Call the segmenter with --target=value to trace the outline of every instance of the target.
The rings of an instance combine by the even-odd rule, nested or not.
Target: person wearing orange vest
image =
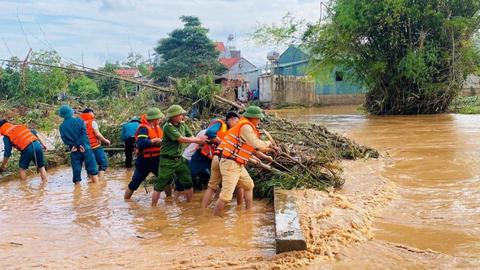
[[[0,134],[4,136],[3,140],[4,142],[4,158],[0,167],[0,173],[5,170],[12,151],[12,147],[14,147],[21,151],[21,154],[19,162],[19,173],[21,180],[26,180],[26,171],[28,168],[31,161],[35,163],[40,174],[42,181],[47,181],[47,176],[45,166],[43,150],[47,150],[45,144],[41,138],[37,136],[36,130],[31,130],[23,125],[15,125],[10,123],[4,119],[0,119]]]
[[[228,130],[217,149],[220,152],[218,161],[220,170],[222,187],[220,194],[215,206],[214,215],[220,215],[223,211],[225,204],[231,200],[235,189],[237,186],[244,189],[245,193],[245,199],[246,209],[250,209],[253,204],[253,192],[254,184],[245,167],[247,163],[257,151],[265,152],[271,150],[271,142],[267,142],[260,139],[257,127],[264,115],[261,108],[254,106],[249,106],[238,123],[232,128]]]
[[[82,119],[74,117],[74,111],[69,105],[63,105],[58,112],[60,117],[64,118],[64,120],[59,127],[60,136],[65,145],[67,145],[70,152],[70,156],[73,178],[73,182],[75,186],[79,186],[81,181],[81,176],[82,166],[84,165],[91,182],[98,182],[98,167],[88,139],[85,125]]]
[[[189,170],[190,168],[194,188],[199,190],[208,183],[210,176],[210,169],[216,148],[226,133],[228,129],[234,126],[238,122],[239,118],[238,114],[234,112],[228,112],[226,115],[225,120],[219,119],[215,119],[211,121],[205,133],[210,142],[198,147],[198,148],[192,156],[189,162]]]
[[[106,170],[108,166],[108,160],[106,156],[105,152],[102,146],[102,143],[109,145],[112,143],[102,135],[100,131],[97,123],[95,120],[94,110],[87,108],[79,116],[84,122],[86,127],[87,135],[91,147],[95,157],[95,159],[98,165],[99,176],[99,180],[104,180]]]
[[[163,137],[163,132],[159,125],[164,116],[164,114],[157,108],[150,108],[145,115],[141,115],[140,124],[135,134],[137,152],[137,158],[135,164],[135,170],[131,180],[125,192],[124,197],[126,200],[130,199],[133,194],[150,173],[152,173],[156,176],[158,175],[160,147]]]

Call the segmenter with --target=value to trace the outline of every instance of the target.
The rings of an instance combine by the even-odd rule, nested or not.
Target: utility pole
[[[322,0],[320,0],[320,23],[323,19],[323,11]]]

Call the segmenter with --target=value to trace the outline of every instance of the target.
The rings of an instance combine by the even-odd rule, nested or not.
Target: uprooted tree
[[[349,78],[363,85],[367,89],[365,106],[371,114],[415,114],[444,112],[457,94],[467,75],[476,72],[479,65],[479,52],[474,40],[479,29],[480,21],[479,11],[480,1],[470,0],[428,0],[424,1],[402,0],[397,1],[338,0],[331,1],[329,6],[330,16],[326,22],[301,26],[296,22],[277,27],[261,26],[254,35],[257,40],[279,42],[278,34],[283,34],[283,40],[287,41],[298,35],[298,31],[278,31],[282,29],[291,30],[294,23],[293,29],[301,29],[301,44],[312,54],[308,72],[314,74],[323,74],[339,67],[346,70]]]

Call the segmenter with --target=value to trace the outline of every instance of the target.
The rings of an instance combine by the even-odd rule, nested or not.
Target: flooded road
[[[246,212],[230,207],[224,218],[214,218],[210,210],[202,211],[199,207],[201,194],[196,194],[192,204],[162,201],[157,209],[150,208],[150,195],[140,188],[134,195],[134,201],[128,202],[123,201],[123,192],[132,174],[123,170],[112,170],[106,182],[95,184],[83,183],[79,189],[73,188],[70,169],[64,167],[49,171],[51,180],[43,185],[37,176],[23,182],[13,178],[0,180],[0,269],[65,269],[144,269],[152,267],[156,269],[294,269],[450,269],[454,268],[480,269],[480,129],[480,116],[446,115],[382,117],[364,116],[357,111],[355,106],[275,111],[280,115],[301,121],[311,121],[323,124],[332,130],[379,150],[383,156],[380,160],[358,161],[345,164],[348,182],[338,194],[321,194],[316,191],[298,191],[301,201],[302,216],[308,220],[306,237],[314,244],[309,253],[289,253],[275,256],[273,217],[272,206],[262,201],[255,201],[254,211]],[[382,209],[377,215],[376,209]]]
[[[81,187],[76,189],[71,181],[71,170],[65,167],[49,171],[49,183],[42,183],[38,176],[24,182],[14,179],[2,179],[0,185],[0,269],[33,268],[63,269],[67,266],[72,269],[140,269],[155,265],[159,268],[180,268],[173,265],[181,265],[188,262],[190,266],[195,265],[195,256],[205,264],[225,260],[230,256],[243,257],[246,253],[251,257],[259,257],[272,256],[275,252],[273,237],[273,211],[272,206],[263,201],[255,201],[254,210],[250,212],[238,210],[233,206],[229,207],[224,218],[214,218],[210,209],[205,211],[200,208],[201,193],[195,194],[194,203],[168,202],[161,201],[158,208],[151,209],[150,205],[151,193],[147,195],[142,187],[134,195],[132,202],[124,202],[123,192],[132,174],[123,170],[111,171],[106,182],[93,184],[82,183]]]
[[[360,143],[376,148],[385,156],[380,162],[384,163],[376,173],[395,183],[397,196],[375,221],[373,227],[374,239],[385,242],[398,244],[421,250],[430,250],[449,256],[477,262],[480,254],[480,115],[454,115],[404,116],[388,116],[382,117],[358,115],[354,107],[345,107],[340,115],[335,115],[339,111],[329,112],[329,107],[317,109],[282,111],[276,113],[293,119],[311,121],[323,124],[339,133],[344,134]],[[384,250],[372,248],[367,252],[360,250],[348,254],[353,263],[363,262],[366,269],[373,265],[366,258],[386,255]],[[402,256],[390,261],[394,265],[402,265]],[[441,265],[430,265],[434,268],[443,267]],[[347,264],[341,267],[353,267]],[[386,265],[390,269],[392,265]]]

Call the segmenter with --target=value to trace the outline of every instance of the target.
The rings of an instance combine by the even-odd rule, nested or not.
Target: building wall
[[[259,78],[261,75],[261,69],[254,69],[240,74],[243,78],[243,79],[249,82],[250,89],[254,90],[258,90],[259,88]]]
[[[290,76],[306,76],[306,68],[308,64],[308,55],[297,47],[292,45],[279,56],[278,63],[279,67],[275,68],[275,74]],[[342,95],[347,94],[360,94],[364,92],[361,87],[344,79],[339,81],[337,77],[337,72],[343,74],[344,72],[339,68],[331,73],[329,80],[329,82],[322,82],[318,77],[315,81],[315,91],[317,95],[331,95],[338,94]]]
[[[323,95],[316,95],[317,99],[316,104],[319,105],[359,105],[364,103],[365,99],[365,94],[361,93],[357,93],[359,94],[345,94]]]
[[[246,71],[251,70],[255,68],[255,66],[242,57],[238,62],[229,69],[228,73],[233,74],[240,74]]]
[[[465,96],[471,96],[480,95],[480,77],[475,75],[468,75],[466,79],[464,84],[460,92],[460,95]]]
[[[308,105],[312,105],[316,102],[314,86],[314,82],[306,80],[306,77],[288,76],[281,76],[276,75],[272,76],[260,76],[260,89],[259,98],[261,103],[268,103],[274,106],[277,105],[297,104]]]
[[[260,88],[259,95],[259,101],[263,103],[271,104],[272,102],[272,91],[274,90],[272,86],[273,86],[273,81],[272,76],[262,76],[260,77],[259,78],[259,90]]]
[[[271,80],[274,85],[273,89],[272,104],[276,105],[285,104],[305,105],[308,106],[314,105],[316,102],[316,97],[315,92],[314,83],[305,77],[291,76],[270,76]]]
[[[349,94],[317,95],[315,87],[315,82],[306,77],[275,75],[273,76],[261,76],[259,80],[260,82],[260,102],[275,106],[282,105],[304,105],[308,106],[317,105],[334,105],[361,104],[364,100],[364,93],[359,93]]]
[[[337,95],[354,94],[364,94],[365,92],[363,88],[353,83],[348,81],[343,78],[339,80],[341,78],[337,78],[337,72],[344,74],[343,72],[339,71],[333,71],[330,77],[330,82],[322,82],[318,79],[316,80],[315,89],[317,95],[332,95],[339,94]],[[339,77],[343,77],[341,74]]]

